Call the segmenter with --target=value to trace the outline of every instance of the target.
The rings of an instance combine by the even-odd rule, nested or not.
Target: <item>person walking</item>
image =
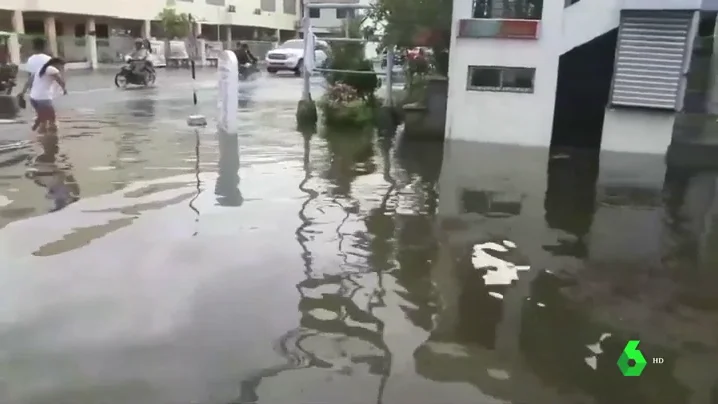
[[[42,66],[37,73],[33,74],[33,80],[30,87],[30,102],[37,114],[37,118],[34,126],[34,130],[39,129],[39,133],[55,133],[57,129],[56,124],[56,113],[52,102],[54,93],[54,86],[59,85],[63,92],[63,94],[67,94],[65,81],[62,75],[65,63],[63,59],[53,57]]]
[[[46,42],[43,38],[37,37],[32,40],[32,44],[33,54],[28,58],[24,69],[28,74],[28,78],[24,86],[18,96],[19,105],[24,108],[25,102],[25,94],[31,89],[35,75],[52,57],[45,52],[46,46]],[[37,130],[40,124],[40,114],[33,104],[36,114],[36,118],[32,128],[33,131]]]

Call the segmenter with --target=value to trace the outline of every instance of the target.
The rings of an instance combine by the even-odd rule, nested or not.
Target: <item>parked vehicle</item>
[[[393,64],[394,67],[400,67],[404,65],[405,61],[405,56],[401,53],[395,53],[393,59],[394,59]],[[382,68],[386,68],[387,64],[387,54],[386,50],[382,52],[381,59],[381,66]]]
[[[422,59],[428,60],[433,54],[432,49],[427,47],[416,47],[407,50],[406,55],[409,60],[413,60]]]
[[[300,76],[302,71],[304,60],[304,41],[301,39],[293,39],[285,42],[275,49],[267,53],[265,60],[267,64],[267,73],[274,74],[280,71],[293,71],[296,76]],[[324,41],[319,40],[315,42],[315,62],[317,66],[323,65],[328,58],[329,48],[328,44]]]
[[[9,45],[9,40],[11,33],[0,31],[0,94],[11,94],[13,89],[16,85],[16,80],[18,72],[18,66],[10,62]]]
[[[165,58],[165,49],[166,43],[163,41],[153,39],[149,41],[151,50],[150,54],[148,58],[151,61],[154,68],[159,68],[167,66]]]
[[[126,63],[116,75],[114,81],[117,87],[122,88],[126,87],[129,84],[147,86],[154,84],[156,79],[156,74],[151,62],[148,60],[132,60],[129,56],[125,58]]]

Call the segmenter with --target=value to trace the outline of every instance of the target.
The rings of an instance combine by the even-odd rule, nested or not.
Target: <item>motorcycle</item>
[[[151,62],[144,60],[132,60],[128,55],[125,59],[126,65],[122,66],[121,70],[116,75],[114,80],[115,84],[118,88],[124,88],[129,84],[147,86],[154,85],[156,78],[156,74]],[[138,64],[142,64],[144,66],[138,66]],[[137,67],[141,67],[141,69],[137,69]]]
[[[256,62],[254,63],[246,63],[238,65],[239,81],[247,81],[254,78],[259,72]]]

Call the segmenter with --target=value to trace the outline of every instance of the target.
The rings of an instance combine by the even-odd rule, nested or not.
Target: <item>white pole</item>
[[[239,84],[238,73],[238,63],[235,53],[229,50],[224,50],[221,54],[218,62],[219,80],[219,108],[218,131],[220,135],[225,134],[233,135],[237,133],[237,121],[238,99]]]
[[[310,10],[307,4],[304,5],[303,31],[304,39],[303,37],[305,53],[307,51],[309,51],[307,48],[307,43],[309,39],[311,19],[310,18]],[[302,100],[311,100],[310,85],[310,76],[306,66],[306,62],[303,65],[303,87]],[[305,61],[307,57],[305,54]]]

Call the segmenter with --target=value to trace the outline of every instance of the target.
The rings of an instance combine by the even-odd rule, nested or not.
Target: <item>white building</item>
[[[312,8],[309,12],[314,33],[320,36],[325,36],[340,32],[344,22],[349,19],[359,16],[366,11],[358,9],[340,9],[330,8],[320,9]],[[312,1],[308,1],[313,4],[329,3],[334,4],[354,4],[369,5],[373,2],[370,0],[326,0]]]
[[[665,153],[671,139],[676,112],[682,111],[691,54],[700,19],[710,12],[718,11],[718,2],[702,0],[530,0],[482,1],[454,0],[446,130],[446,139],[454,139],[548,147],[557,136],[575,139],[583,135],[582,121],[594,120],[594,127],[603,127],[602,132],[592,135],[602,150]],[[602,50],[581,55],[582,48],[596,47]],[[600,64],[608,65],[600,72],[592,71]]]
[[[71,0],[58,1],[54,0],[4,0],[0,5],[0,31],[8,31],[17,34],[17,38],[10,38],[12,61],[28,57],[31,36],[41,35],[46,37],[50,51],[63,57],[70,62],[78,62],[89,67],[115,58],[119,48],[131,46],[134,38],[151,37],[157,25],[152,22],[165,7],[173,7],[180,13],[190,13],[197,22],[197,30],[210,40],[232,41],[232,35],[241,40],[268,38],[278,39],[293,36],[298,24],[300,4],[299,0],[146,0],[113,1]]]

